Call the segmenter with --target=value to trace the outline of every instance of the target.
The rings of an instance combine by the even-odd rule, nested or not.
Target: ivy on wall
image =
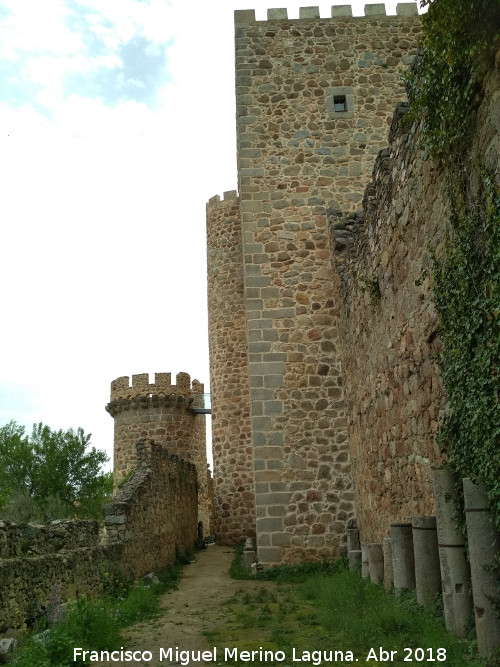
[[[422,58],[417,61],[418,66],[404,76],[411,104],[411,116],[413,120],[425,119],[425,143],[432,157],[438,159],[447,166],[456,166],[456,157],[462,155],[467,139],[473,131],[475,114],[478,105],[482,78],[494,62],[495,54],[500,44],[500,0],[421,0],[421,6],[429,6],[427,13],[422,16]]]
[[[482,482],[488,490],[492,508],[500,528],[500,255],[500,194],[489,181],[488,203],[485,214],[455,214],[453,221],[453,236],[445,259],[435,262],[434,281],[434,298],[440,317],[440,332],[443,348],[440,360],[441,377],[448,397],[448,408],[438,434],[438,444],[451,454],[454,466],[461,476]]]
[[[441,377],[448,399],[446,412],[438,434],[438,445],[448,452],[451,463],[459,474],[485,485],[497,523],[500,528],[500,191],[492,176],[468,154],[485,73],[492,67],[499,46],[500,2],[496,0],[422,0],[421,6],[429,5],[429,11],[423,18],[422,54],[416,67],[406,77],[413,119],[423,118],[423,140],[431,158],[439,162],[446,168],[451,217],[447,225],[451,230],[445,257],[434,262],[434,298],[440,318],[440,334],[444,349],[440,358]]]

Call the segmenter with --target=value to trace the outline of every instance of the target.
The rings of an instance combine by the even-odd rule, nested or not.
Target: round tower
[[[240,203],[236,191],[225,192],[223,202],[217,195],[207,203],[207,251],[209,338],[214,476],[215,532],[217,541],[224,544],[235,544],[255,535],[255,486],[251,423],[250,385],[243,266]]]
[[[189,374],[183,372],[176,374],[176,383],[172,384],[170,373],[156,373],[154,383],[149,383],[149,373],[133,375],[131,386],[128,376],[119,377],[111,383],[111,396],[105,410],[114,418],[114,457],[113,470],[115,487],[137,466],[136,443],[141,438],[152,439],[166,448],[169,452],[195,464],[198,476],[199,520],[203,522],[205,533],[209,532],[210,521],[209,508],[209,494],[207,478],[206,435],[205,415],[196,410],[205,387],[197,380],[191,381]]]

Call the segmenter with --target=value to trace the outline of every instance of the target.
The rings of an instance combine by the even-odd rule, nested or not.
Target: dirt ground
[[[95,665],[128,665],[132,664],[154,666],[187,664],[182,656],[175,657],[176,646],[181,651],[202,651],[213,650],[213,646],[208,644],[202,632],[222,624],[224,620],[224,611],[223,604],[239,589],[252,591],[255,587],[255,583],[251,581],[239,581],[229,578],[229,568],[235,553],[231,548],[210,544],[206,550],[196,554],[196,562],[184,568],[178,590],[163,595],[161,601],[164,611],[161,617],[141,623],[130,629],[127,635],[130,640],[123,648],[131,651],[152,652],[152,660],[91,663]],[[166,652],[172,647],[172,660],[166,659],[160,660],[160,647]],[[190,661],[188,665],[215,665],[213,661]]]

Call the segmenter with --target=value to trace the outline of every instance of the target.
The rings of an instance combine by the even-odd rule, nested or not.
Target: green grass
[[[498,658],[489,660],[479,658],[474,641],[460,641],[445,630],[442,611],[438,603],[432,610],[421,608],[412,592],[396,597],[379,585],[375,585],[348,570],[344,560],[270,568],[254,577],[255,587],[251,592],[239,590],[226,607],[226,623],[210,632],[210,641],[222,654],[225,647],[251,651],[260,649],[285,652],[286,660],[275,663],[285,667],[300,663],[291,661],[302,656],[303,651],[309,651],[310,662],[303,660],[302,664],[330,664],[323,656],[312,652],[341,651],[331,659],[335,665],[352,665],[357,659],[360,664],[384,664],[401,667],[411,664],[444,665],[448,667],[496,667]],[[234,665],[249,664],[246,660],[230,662]],[[253,664],[271,664],[269,662],[254,660]]]
[[[15,667],[65,667],[73,665],[73,647],[80,647],[96,651],[117,649],[124,645],[123,629],[135,623],[156,617],[160,614],[160,595],[177,587],[182,567],[177,565],[161,572],[157,575],[159,583],[149,586],[142,584],[131,586],[124,585],[115,574],[109,576],[105,583],[102,597],[89,599],[82,597],[63,608],[58,600],[54,600],[52,608],[47,610],[46,617],[39,620],[37,628],[31,636],[25,637],[11,664]]]

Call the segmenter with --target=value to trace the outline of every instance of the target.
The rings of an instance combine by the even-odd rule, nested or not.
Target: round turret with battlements
[[[209,530],[209,502],[208,498],[205,415],[195,408],[204,392],[204,385],[197,380],[192,381],[189,374],[181,372],[176,375],[176,383],[172,384],[171,373],[156,373],[154,383],[149,383],[149,373],[133,375],[131,384],[128,376],[123,376],[112,381],[110,401],[105,410],[114,418],[114,481],[116,487],[132,471],[136,468],[136,443],[141,438],[152,439],[166,448],[169,452],[195,464],[197,469],[199,493],[199,520],[203,522],[206,534]]]

